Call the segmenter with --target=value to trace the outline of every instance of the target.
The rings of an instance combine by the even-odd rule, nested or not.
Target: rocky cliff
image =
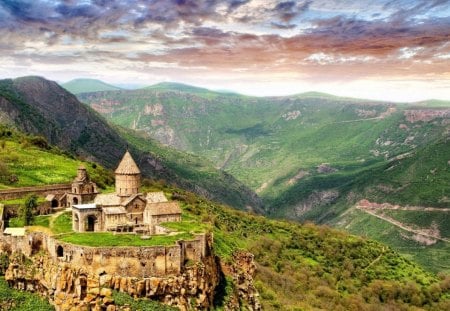
[[[200,262],[188,267],[179,275],[156,277],[141,278],[112,275],[103,273],[97,274],[88,273],[84,267],[75,266],[62,262],[57,263],[45,254],[39,254],[29,257],[17,252],[10,255],[10,263],[5,275],[5,279],[11,287],[21,290],[36,292],[46,297],[54,304],[57,311],[80,310],[123,310],[123,307],[116,306],[113,297],[113,291],[123,292],[135,298],[146,298],[160,301],[166,304],[178,307],[181,310],[202,310],[211,308],[215,288],[219,281],[219,270],[213,257],[206,257]]]

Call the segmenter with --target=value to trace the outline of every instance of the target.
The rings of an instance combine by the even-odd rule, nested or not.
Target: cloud
[[[236,73],[259,76],[263,74],[280,77],[298,77],[316,80],[334,80],[381,76],[433,76],[448,80],[448,56],[450,52],[450,6],[447,0],[390,1],[310,0],[300,1],[266,0],[101,0],[82,1],[62,0],[5,0],[0,2],[0,52],[2,56],[18,63],[48,64],[53,67],[83,63],[84,68],[100,63],[111,68],[127,68],[132,71],[163,74],[163,70],[175,74],[202,72],[201,77],[207,72]]]

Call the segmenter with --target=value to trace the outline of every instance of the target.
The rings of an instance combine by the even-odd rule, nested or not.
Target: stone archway
[[[79,200],[78,202],[78,198],[74,197],[73,200],[73,205],[74,205],[78,204]]]
[[[59,205],[59,204],[58,200],[54,199],[51,201],[51,207],[54,208],[58,207]]]
[[[87,216],[87,224],[86,231],[95,231],[95,227],[96,217],[94,215],[91,215]]]

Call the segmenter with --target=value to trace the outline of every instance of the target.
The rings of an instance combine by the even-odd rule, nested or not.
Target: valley
[[[415,253],[414,247],[422,248],[421,243],[401,236],[404,230],[373,215],[349,212],[356,202],[365,199],[378,203],[387,202],[404,206],[425,206],[435,208],[448,208],[450,193],[450,159],[449,134],[450,102],[432,101],[408,104],[389,103],[337,97],[319,93],[308,93],[284,97],[259,98],[211,91],[179,84],[163,83],[150,87],[137,90],[104,91],[78,94],[78,98],[115,123],[149,135],[163,144],[207,158],[218,168],[230,173],[257,193],[264,201],[264,213],[271,217],[330,224],[358,234],[368,234],[347,223],[355,223],[359,217],[382,228],[391,225],[409,247],[402,248],[385,236],[371,232],[367,235],[393,246],[407,254]],[[450,272],[450,266],[430,264],[425,255],[418,261],[434,271],[441,269]],[[430,212],[420,208],[415,212],[418,216],[411,221],[413,225],[423,218],[429,218]],[[440,222],[436,225],[441,232],[447,231],[447,222]],[[448,242],[440,241],[443,249],[449,248]],[[436,246],[426,246],[423,252]],[[449,257],[443,252],[444,260]]]
[[[201,228],[214,233],[214,251],[225,274],[214,302],[215,309],[222,310],[226,304],[239,308],[234,299],[238,295],[268,310],[306,308],[369,310],[381,304],[387,308],[409,308],[445,310],[448,306],[448,276],[450,258],[448,196],[449,161],[447,108],[413,108],[406,105],[366,102],[350,99],[338,99],[320,94],[305,94],[295,99],[275,98],[245,98],[237,94],[211,95],[210,91],[184,86],[191,94],[169,91],[171,101],[147,106],[131,119],[127,129],[118,124],[111,124],[89,108],[85,108],[69,94],[43,79],[21,78],[21,89],[14,89],[15,81],[0,81],[3,123],[0,133],[0,161],[4,164],[1,189],[68,182],[77,166],[83,163],[95,181],[108,192],[113,182],[111,168],[115,160],[113,148],[104,148],[110,144],[121,147],[126,142],[144,169],[144,188],[160,191],[180,202],[184,214],[183,232]],[[69,214],[57,213],[52,217],[45,216],[27,229],[31,232],[53,232],[60,227],[66,232],[65,242],[100,246],[109,245],[101,235],[72,240]],[[59,124],[68,117],[62,109],[46,108],[68,103],[87,114],[71,114],[72,120],[89,120],[79,128],[73,123],[69,132]],[[112,122],[118,110],[124,113],[133,110],[133,104],[107,104],[105,110],[89,103]],[[169,141],[156,142],[151,129],[161,127],[164,122],[172,122]],[[42,93],[48,86],[65,98],[60,101],[46,102]],[[80,99],[112,96],[109,91],[79,94]],[[245,209],[251,213],[231,209],[206,198],[215,198],[234,208]],[[164,120],[141,126],[148,115]],[[169,109],[182,110],[179,121],[167,113]],[[237,274],[242,261],[252,274]],[[343,229],[358,236],[324,226],[313,225],[310,221]],[[230,102],[222,106],[212,100],[222,96]],[[28,90],[34,90],[33,101],[42,97],[41,103],[30,102]],[[102,130],[100,137],[77,135]],[[183,150],[182,145],[190,146],[190,139],[197,143],[192,150]],[[181,101],[175,104],[176,98],[189,98],[192,107]],[[150,92],[160,92],[168,86],[149,88]],[[121,298],[114,293],[113,298],[120,306]],[[147,92],[118,90],[111,93]],[[197,127],[207,129],[202,138]],[[117,243],[117,237],[108,239],[111,245]],[[99,138],[103,150],[93,143]],[[134,239],[134,244],[152,243]],[[53,126],[40,128],[43,121]],[[253,181],[252,190],[244,185]],[[154,243],[172,242],[155,239]],[[241,127],[234,127],[234,117]],[[127,300],[134,305],[142,301]],[[235,172],[240,182],[231,177]],[[258,109],[263,104],[265,114]],[[250,292],[244,294],[242,285]],[[233,104],[237,97],[241,102]],[[275,220],[285,218],[292,221]]]

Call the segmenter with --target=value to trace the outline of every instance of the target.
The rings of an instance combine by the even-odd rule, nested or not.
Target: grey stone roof
[[[164,193],[162,192],[150,192],[148,193],[147,194],[146,199],[148,203],[155,203],[166,202],[168,201]]]
[[[145,197],[140,193],[132,195],[122,202],[121,206],[126,206],[131,203],[134,199],[138,198],[144,201],[145,203]]]
[[[130,175],[134,175],[139,174],[141,173],[139,169],[128,150],[127,150],[117,168],[115,171],[116,174]]]
[[[96,204],[103,206],[120,206],[121,204],[121,198],[115,193],[110,193],[106,194],[99,194],[95,197],[94,202]]]
[[[181,214],[181,209],[178,203],[176,202],[162,202],[160,203],[156,203],[148,204],[146,208],[146,212],[151,216],[166,215]]]

